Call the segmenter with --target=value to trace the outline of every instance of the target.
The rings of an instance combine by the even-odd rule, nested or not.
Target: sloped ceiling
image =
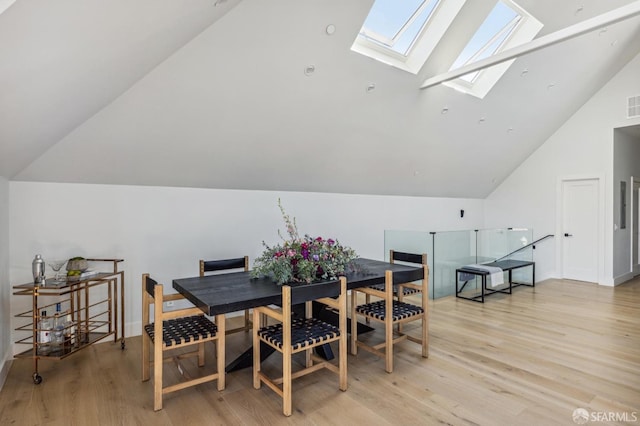
[[[67,0],[54,2],[42,1],[18,2],[0,16],[0,139],[0,173],[13,180],[178,186],[241,189],[484,198],[626,63],[640,51],[640,18],[635,18],[519,58],[483,101],[441,86],[418,90],[423,79],[447,70],[470,33],[494,1],[469,1],[450,29],[450,34],[418,75],[406,73],[352,52],[350,48],[372,2],[333,0],[257,0],[209,2]],[[632,2],[623,0],[567,2],[525,0],[517,2],[545,24],[541,36]],[[329,23],[337,28],[332,36],[324,31]],[[303,71],[311,64],[316,70],[310,77]]]
[[[88,119],[122,94],[155,67],[231,9],[240,0],[223,0],[217,7],[212,0],[108,0],[18,0],[0,15],[0,176],[13,177]]]

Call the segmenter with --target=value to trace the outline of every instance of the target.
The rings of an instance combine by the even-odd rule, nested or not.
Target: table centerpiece
[[[357,258],[356,252],[349,247],[341,245],[337,239],[326,239],[320,236],[314,238],[306,234],[300,238],[295,218],[291,218],[285,211],[279,199],[278,204],[287,230],[288,238],[285,238],[278,229],[278,234],[283,241],[277,245],[271,246],[262,241],[265,251],[255,260],[251,275],[255,278],[266,276],[270,277],[279,285],[291,282],[299,282],[308,283],[325,280],[336,280],[339,276],[344,275],[347,269],[353,267],[353,260]]]

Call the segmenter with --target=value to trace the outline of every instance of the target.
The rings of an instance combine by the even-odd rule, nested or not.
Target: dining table
[[[267,276],[253,277],[250,271],[226,273],[174,279],[172,283],[173,288],[207,315],[212,316],[240,311],[257,307],[280,304],[282,296],[282,287]],[[356,258],[344,273],[347,279],[347,290],[385,283],[385,273],[388,269],[393,272],[393,281],[394,285],[423,279],[424,269],[419,267],[365,258]],[[252,349],[250,348],[227,366],[226,371],[231,372],[251,365]],[[270,352],[264,351],[266,357]],[[293,285],[304,285],[302,282]]]

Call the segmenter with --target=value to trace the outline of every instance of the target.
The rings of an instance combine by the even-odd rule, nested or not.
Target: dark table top
[[[487,263],[482,263],[483,266],[493,267],[497,267],[505,271],[533,265],[536,263],[532,261],[510,260],[503,260]],[[485,270],[477,269],[470,265],[466,265],[457,269],[458,271],[467,272],[471,272],[480,275],[490,274]]]
[[[207,315],[214,315],[239,311],[246,309],[280,303],[282,291],[281,287],[268,278],[251,279],[250,272],[237,272],[199,277],[183,278],[173,280],[173,288],[183,295],[196,306],[203,310]],[[355,261],[358,271],[346,273],[348,289],[359,288],[384,283],[386,269],[394,272],[394,284],[415,281],[423,278],[423,268],[360,258]]]

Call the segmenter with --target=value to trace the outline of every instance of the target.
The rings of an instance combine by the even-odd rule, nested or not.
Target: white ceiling
[[[640,50],[640,21],[638,17],[519,58],[483,101],[442,86],[418,90],[424,79],[445,71],[493,1],[470,0],[419,75],[406,73],[349,51],[372,2],[333,0],[271,0],[215,1],[131,0],[33,0],[18,1],[0,16],[0,175],[16,180],[199,187],[484,198]],[[519,4],[545,24],[539,37],[626,4],[631,0],[540,1],[520,0]],[[313,76],[304,75],[307,65],[315,65]],[[337,28],[332,36],[324,31],[329,23]],[[372,82],[376,90],[366,92]]]

